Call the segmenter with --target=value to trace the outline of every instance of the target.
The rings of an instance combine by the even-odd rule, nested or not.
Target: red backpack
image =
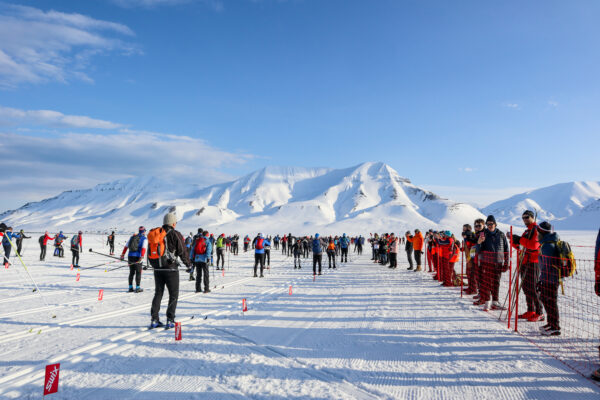
[[[206,243],[206,238],[204,237],[200,237],[196,242],[194,250],[194,254],[197,255],[202,255],[206,253],[207,248]]]
[[[263,245],[264,239],[262,238],[258,238],[256,242],[255,247],[256,249],[261,250],[263,249]]]

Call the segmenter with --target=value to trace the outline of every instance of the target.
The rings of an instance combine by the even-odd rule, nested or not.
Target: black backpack
[[[40,245],[43,245],[44,240],[45,236],[46,235],[43,235],[39,237],[39,241],[38,239]]]
[[[129,243],[129,251],[132,252],[136,252],[139,250],[139,246],[141,238],[140,239],[140,234],[136,234],[131,237]]]

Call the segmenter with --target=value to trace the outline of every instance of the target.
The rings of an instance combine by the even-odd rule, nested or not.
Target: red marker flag
[[[245,312],[248,310],[247,307],[246,299],[244,297],[242,300],[242,311]]]
[[[175,325],[175,339],[176,341],[180,341],[182,339],[181,322],[176,322]]]
[[[222,275],[224,278],[225,275],[225,271],[223,267],[222,269]]]
[[[104,290],[102,289],[100,289],[99,292],[98,296],[98,300],[101,301],[103,298],[103,294]]]
[[[77,283],[80,279],[80,274],[81,273],[77,272],[76,279]]]
[[[289,295],[292,295],[292,285],[290,285],[289,288]]]
[[[72,272],[73,268],[73,264],[71,264],[70,269]]]
[[[58,364],[47,365],[46,368],[44,386],[44,396],[49,394],[56,393],[58,390],[59,379],[60,363],[56,363]]]

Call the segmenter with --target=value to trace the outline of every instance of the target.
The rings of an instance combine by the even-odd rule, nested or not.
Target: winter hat
[[[538,225],[537,229],[544,234],[549,233],[552,231],[552,227],[551,224],[546,221],[545,221]]]
[[[140,233],[145,232],[146,230],[144,226],[140,226],[138,230]]]
[[[176,214],[172,213],[168,213],[164,216],[163,221],[163,225],[172,225],[176,223],[177,221],[177,219]]]
[[[319,233],[315,234],[315,238],[319,239],[317,238],[319,238],[319,234],[317,234]]]
[[[444,233],[447,237],[451,237],[452,235],[452,233],[448,230],[447,229]]]
[[[258,235],[256,235],[260,238],[262,238],[262,233],[258,233]]]
[[[486,225],[489,222],[491,222],[495,224],[495,225],[497,224],[496,221],[495,217],[493,215],[489,215],[486,220]]]
[[[522,216],[530,216],[528,217],[534,218],[534,214],[531,210],[527,210],[523,212]]]

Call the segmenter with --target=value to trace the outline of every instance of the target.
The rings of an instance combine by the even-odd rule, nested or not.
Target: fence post
[[[463,244],[461,247],[461,288],[461,299],[463,296],[463,290],[464,272],[464,256],[463,258],[464,250],[464,241],[463,239]]]
[[[513,228],[511,224],[510,229],[510,238],[509,245],[510,249],[509,272],[509,295],[507,319],[508,327],[506,328],[510,329],[511,327],[512,305],[512,297],[511,299],[512,291],[512,256],[513,248],[512,244],[513,232]]]

